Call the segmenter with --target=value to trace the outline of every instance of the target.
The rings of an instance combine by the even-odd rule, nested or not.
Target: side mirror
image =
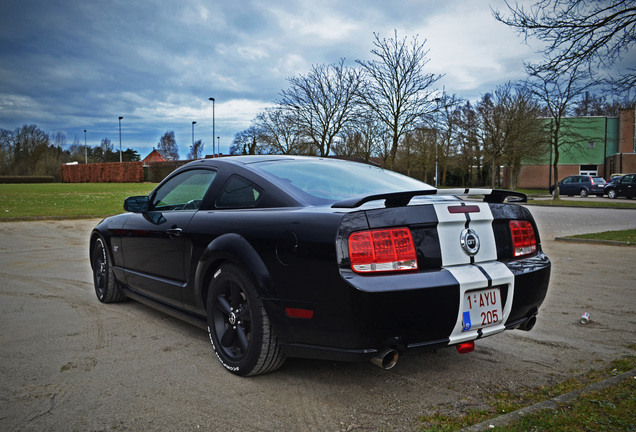
[[[125,211],[136,213],[145,213],[149,211],[149,196],[133,196],[125,199],[123,207]]]

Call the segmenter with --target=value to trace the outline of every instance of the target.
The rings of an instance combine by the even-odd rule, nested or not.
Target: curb
[[[598,391],[610,386],[615,385],[624,380],[629,378],[636,377],[636,369],[607,379],[556,397],[552,399],[527,407],[522,408],[518,410],[465,428],[460,430],[460,432],[476,432],[490,430],[499,426],[505,426],[520,419],[526,415],[531,414],[544,409],[558,409],[560,404],[564,404],[572,401],[585,394]]]
[[[620,246],[636,246],[636,244],[629,242],[620,241],[604,240],[586,239],[566,237],[555,237],[554,240],[557,241],[576,243],[598,244]]]

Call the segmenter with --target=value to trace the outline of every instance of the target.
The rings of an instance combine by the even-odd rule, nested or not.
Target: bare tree
[[[370,112],[360,112],[359,116],[355,122],[346,127],[340,135],[341,140],[332,147],[335,154],[343,156],[354,156],[360,158],[369,163],[371,156],[383,156],[382,145],[386,135],[386,130],[383,124]]]
[[[434,177],[436,158],[436,153],[435,153],[438,136],[438,130],[431,125],[422,124],[413,130],[407,133],[398,151],[395,164],[395,168],[407,173],[407,175],[415,177],[434,185]]]
[[[545,120],[540,118],[541,108],[531,92],[526,88],[522,87],[510,88],[510,92],[503,100],[503,105],[509,125],[503,155],[504,161],[511,170],[511,189],[516,188],[523,161],[532,161],[542,159],[548,150],[544,128]]]
[[[104,154],[107,154],[114,151],[114,147],[111,140],[106,137],[102,139],[100,146],[101,149]]]
[[[178,146],[176,140],[174,131],[166,131],[161,137],[158,143],[157,148],[167,154],[173,160],[179,160],[179,153]]]
[[[9,130],[4,129],[0,129],[0,175],[4,175],[9,174],[14,160],[14,132]]]
[[[496,91],[495,94],[490,93],[486,93],[477,104],[477,112],[479,113],[480,125],[480,133],[484,154],[490,164],[491,172],[490,186],[494,188],[497,175],[498,175],[505,144],[506,126],[505,116],[498,100],[500,96]]]
[[[283,154],[303,154],[304,143],[297,119],[292,110],[279,107],[267,109],[258,115],[256,119],[257,127],[261,132],[263,141],[270,147],[269,152]]]
[[[484,154],[488,157],[491,167],[491,187],[495,188],[495,180],[499,172],[500,165],[505,164],[510,167],[512,175],[512,187],[514,188],[524,159],[531,159],[545,154],[543,127],[545,120],[539,120],[540,108],[529,89],[522,87],[514,87],[509,83],[497,88],[494,93],[484,95],[476,107],[479,115]]]
[[[613,102],[608,101],[606,96],[600,95],[591,95],[590,92],[585,92],[585,94],[581,100],[576,103],[574,114],[579,117],[596,116],[618,116],[621,107],[620,103],[615,101]]]
[[[63,148],[66,144],[66,135],[61,131],[57,131],[57,132],[53,134],[52,143],[55,147]]]
[[[479,126],[478,115],[471,103],[467,101],[460,109],[460,117],[458,138],[460,148],[458,158],[458,164],[461,175],[461,184],[467,186],[475,186],[482,185],[482,149],[479,139]]]
[[[368,84],[360,94],[368,108],[375,112],[381,122],[385,124],[391,135],[391,141],[389,157],[389,167],[393,165],[400,140],[406,132],[413,130],[425,114],[434,110],[432,85],[443,76],[423,72],[428,61],[427,56],[429,51],[424,49],[425,39],[421,44],[415,36],[409,45],[406,38],[398,39],[397,30],[393,39],[380,39],[379,35],[374,33],[375,39],[374,44],[375,48],[370,51],[379,59],[370,61],[356,60],[365,73]]]
[[[338,64],[313,66],[309,74],[287,79],[292,84],[290,88],[281,92],[282,99],[278,101],[278,105],[295,113],[295,121],[302,132],[314,146],[317,154],[321,156],[329,155],[334,141],[338,135],[347,124],[355,119],[356,104],[360,82],[359,71],[355,69],[346,67],[343,59]]]
[[[269,153],[262,129],[257,126],[250,126],[249,128],[236,134],[234,139],[233,144],[230,148],[230,155],[246,155],[265,154]]]
[[[540,100],[550,117],[545,125],[546,133],[549,137],[550,155],[554,155],[552,161],[555,183],[558,178],[558,166],[560,154],[576,144],[575,136],[564,120],[571,112],[573,108],[574,101],[586,92],[594,83],[586,71],[581,71],[575,67],[571,70],[558,75],[551,71],[546,71],[540,67],[534,68],[527,66],[531,76],[528,81],[528,89]],[[557,186],[554,195],[554,199],[560,199],[560,194]]]
[[[24,125],[23,127],[16,129],[14,137],[15,141],[14,146],[15,159],[24,163],[30,175],[34,175],[36,171],[39,162],[45,155],[48,149],[49,143],[49,135],[33,124],[31,125]]]
[[[449,168],[452,161],[458,150],[459,144],[459,133],[461,118],[460,105],[464,101],[455,95],[448,95],[445,93],[436,101],[438,108],[434,116],[437,142],[436,154],[437,162],[442,171],[441,180],[441,185],[445,185]]]
[[[542,51],[547,60],[542,66],[543,70],[562,74],[575,69],[581,70],[585,67],[592,68],[607,69],[623,58],[636,45],[636,4],[631,0],[538,0],[528,10],[518,3],[512,6],[506,2],[511,16],[506,18],[500,11],[493,11],[494,18],[514,28],[527,39],[533,37],[548,44]],[[636,86],[636,69],[630,69],[615,82],[627,90]]]
[[[196,140],[190,148],[190,150],[187,156],[187,158],[191,160],[195,159],[199,159],[201,157],[203,149],[203,144],[202,140]]]

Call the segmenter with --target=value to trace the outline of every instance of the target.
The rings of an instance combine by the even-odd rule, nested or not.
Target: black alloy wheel
[[[224,264],[216,272],[209,286],[207,304],[208,332],[214,349],[222,365],[231,372],[237,375],[244,376],[263,374],[277,369],[283,364],[285,357],[279,346],[277,338],[270,327],[269,320],[251,278],[237,266],[230,264]]]
[[[615,190],[614,189],[610,189],[607,193],[607,194],[610,199],[614,199],[617,198],[617,194]]]
[[[96,295],[99,301],[105,303],[114,303],[123,301],[125,297],[121,291],[118,284],[114,276],[110,257],[107,250],[103,239],[99,236],[95,242],[93,250],[92,265],[94,286]]]
[[[580,191],[580,195],[583,199],[584,198],[588,197],[588,191],[585,189],[581,189]]]

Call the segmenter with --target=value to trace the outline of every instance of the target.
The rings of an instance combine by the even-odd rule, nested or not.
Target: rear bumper
[[[281,344],[288,356],[347,361],[362,361],[370,359],[387,348],[396,349],[400,354],[433,350],[484,337],[510,329],[524,328],[533,322],[546,295],[550,273],[550,260],[542,252],[535,257],[506,263],[482,264],[478,271],[475,266],[459,266],[451,270],[447,269],[386,277],[369,277],[343,273],[348,286],[342,286],[343,294],[342,298],[331,298],[329,303],[306,305],[316,312],[311,320],[302,320],[284,317],[278,324]],[[504,320],[496,326],[465,332],[462,328],[461,316],[463,293],[468,290],[486,288],[490,285],[500,287],[504,313]],[[268,308],[283,310],[285,306],[270,304]],[[475,275],[485,272],[488,276],[480,280]]]

